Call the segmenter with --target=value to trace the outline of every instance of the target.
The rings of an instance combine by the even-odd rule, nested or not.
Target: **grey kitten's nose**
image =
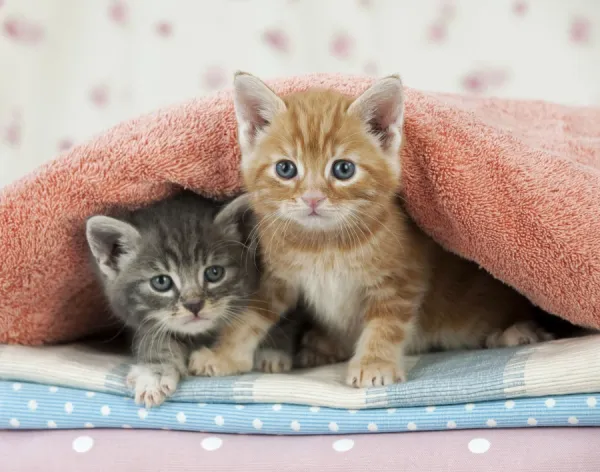
[[[197,315],[201,311],[204,306],[204,300],[193,300],[183,303],[183,307],[195,315]]]

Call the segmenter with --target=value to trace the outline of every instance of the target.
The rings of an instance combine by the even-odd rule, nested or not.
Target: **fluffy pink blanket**
[[[498,278],[518,289],[541,307],[579,324],[600,327],[600,110],[560,106],[546,103],[469,98],[408,90],[402,190],[413,218],[443,246],[480,264]],[[72,340],[112,324],[88,265],[84,233],[84,219],[117,205],[133,207],[167,196],[178,184],[211,196],[225,196],[240,191],[235,123],[231,97],[227,92],[123,123],[0,191],[0,342],[34,344]],[[371,83],[370,79],[335,75],[316,75],[271,82],[276,91],[284,93],[315,87],[331,87],[348,94],[358,94]]]

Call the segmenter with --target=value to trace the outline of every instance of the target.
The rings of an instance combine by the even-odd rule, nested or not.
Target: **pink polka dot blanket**
[[[127,355],[107,351],[107,346],[78,344],[48,347],[0,346],[0,429],[20,429],[121,427],[257,434],[339,434],[482,428],[503,428],[561,426],[600,426],[600,352],[600,335],[582,338],[556,341],[522,347],[490,350],[428,354],[409,358],[411,368],[408,381],[397,385],[365,389],[356,389],[345,386],[343,380],[344,365],[340,364],[282,374],[253,373],[235,377],[185,379],[172,397],[161,406],[149,409],[136,405],[125,382],[131,361]]]

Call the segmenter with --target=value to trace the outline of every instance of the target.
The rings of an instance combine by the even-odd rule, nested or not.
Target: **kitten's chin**
[[[319,230],[324,231],[336,229],[339,225],[339,220],[330,214],[308,214],[304,213],[302,214],[291,214],[289,217],[300,226],[308,230],[315,231]]]
[[[174,320],[169,323],[169,328],[173,331],[180,334],[193,335],[201,334],[206,332],[212,329],[214,325],[214,321],[209,319],[193,317],[178,320]]]

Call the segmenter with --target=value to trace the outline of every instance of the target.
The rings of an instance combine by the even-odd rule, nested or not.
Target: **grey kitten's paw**
[[[528,321],[514,324],[505,330],[496,332],[488,336],[485,343],[487,348],[508,347],[512,347],[522,345],[532,344],[544,341],[554,340],[554,336],[546,331],[533,321]]]
[[[167,365],[147,365],[142,364],[132,366],[126,380],[129,387],[134,390],[136,404],[143,404],[148,408],[162,404],[165,400],[175,392],[181,376],[175,367]]]
[[[290,371],[292,367],[292,358],[289,353],[281,350],[265,348],[257,351],[255,355],[254,364],[254,369],[260,371],[267,373],[278,373]]]

